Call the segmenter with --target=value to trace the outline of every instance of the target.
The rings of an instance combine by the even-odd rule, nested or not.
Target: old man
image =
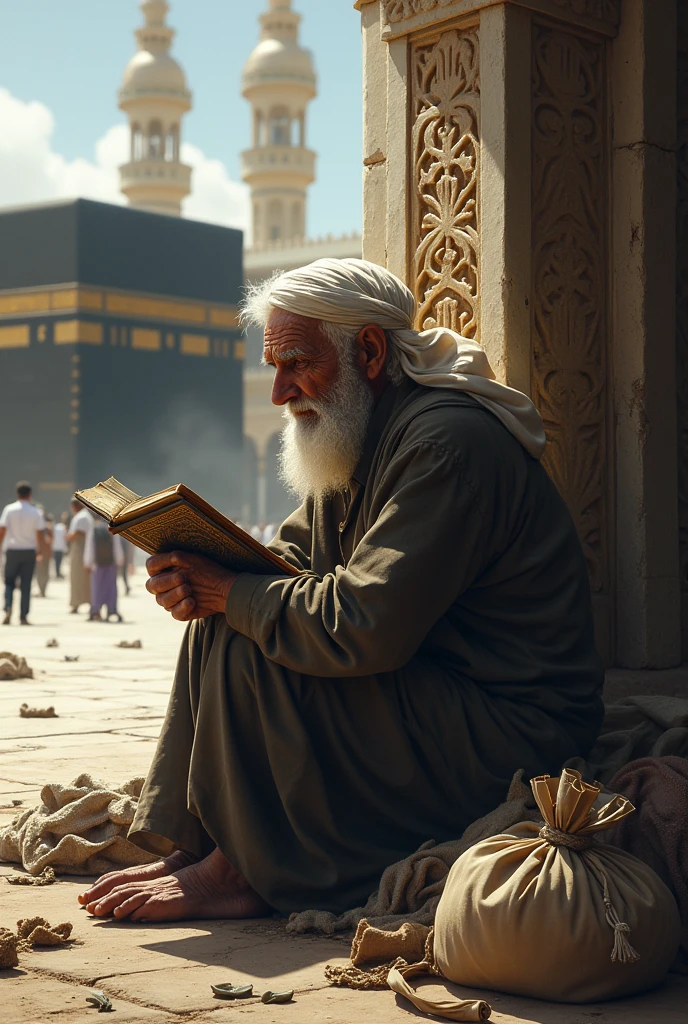
[[[160,857],[154,864],[109,874],[79,898],[91,913],[145,921],[193,917],[238,917],[315,908],[337,912],[364,903],[384,868],[430,840],[447,841],[502,800],[514,771],[555,772],[573,755],[585,755],[600,729],[602,672],[595,648],[586,568],[574,527],[562,500],[539,461],[546,443],[539,414],[526,396],[497,382],[481,347],[442,327],[415,332],[413,295],[394,275],[367,261],[326,259],[284,274],[254,290],[246,302],[245,320],[265,327],[264,359],[275,371],[272,401],[286,412],[280,471],[303,501],[269,547],[304,572],[296,577],[233,575],[204,558],[177,553],[150,558],[148,589],[175,618],[189,621],[163,731],[130,834],[134,843]]]

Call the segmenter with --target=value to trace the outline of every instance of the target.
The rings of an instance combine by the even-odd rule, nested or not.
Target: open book
[[[94,513],[107,522],[111,532],[120,535],[149,554],[179,550],[204,555],[233,571],[269,575],[283,574],[294,576],[300,572],[252,537],[183,484],[178,484],[145,497],[136,494],[111,476],[94,487],[76,493],[75,497]]]

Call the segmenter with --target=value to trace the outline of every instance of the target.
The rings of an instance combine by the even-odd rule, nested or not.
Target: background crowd
[[[70,613],[77,614],[86,605],[89,621],[123,621],[118,606],[118,581],[125,593],[129,593],[129,576],[133,572],[135,549],[128,541],[110,533],[106,525],[98,520],[76,499],[71,500],[70,511],[55,516],[33,501],[31,484],[27,480],[16,483],[16,500],[5,505],[0,516],[0,566],[4,566],[4,625],[10,625],[15,603],[15,591],[19,592],[19,620],[22,625],[30,625],[29,618],[31,596],[46,597],[50,578],[63,579],[64,559],[68,559]],[[262,522],[258,524],[238,524],[264,545],[275,537],[277,524]]]
[[[32,488],[28,481],[20,481],[16,486],[16,500],[5,505],[0,516],[0,562],[4,562],[4,625],[10,625],[15,604],[15,592],[19,591],[19,620],[22,625],[30,625],[29,615],[32,596],[46,597],[49,582],[54,568],[54,578],[63,579],[64,558],[68,556],[69,576],[69,600],[71,613],[77,614],[84,605],[87,609],[89,621],[123,621],[118,609],[118,577],[125,592],[129,593],[129,576],[134,566],[134,549],[128,542],[110,534],[105,524],[96,521],[89,511],[76,500],[72,500],[69,513],[65,512],[56,517],[32,501]]]

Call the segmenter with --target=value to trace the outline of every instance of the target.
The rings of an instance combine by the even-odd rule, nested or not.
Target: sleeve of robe
[[[392,671],[408,663],[433,625],[439,620],[459,594],[468,587],[492,557],[490,528],[479,505],[475,487],[463,472],[457,456],[434,442],[419,442],[400,451],[390,460],[376,493],[370,519],[373,524],[358,544],[348,564],[321,578],[313,575],[288,579],[245,574],[237,577],[226,603],[228,624],[255,641],[268,659],[300,673],[328,677],[358,676]]]
[[[266,546],[271,550],[297,569],[309,571],[311,564],[311,541],[312,503],[309,499],[293,512],[281,525],[276,535]]]

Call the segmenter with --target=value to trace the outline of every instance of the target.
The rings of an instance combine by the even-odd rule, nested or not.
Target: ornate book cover
[[[178,484],[145,497],[136,494],[111,476],[96,486],[76,493],[76,498],[95,514],[106,521],[111,532],[119,534],[149,554],[178,550],[204,555],[233,571],[269,575],[298,575],[299,571],[254,539],[184,484]]]

